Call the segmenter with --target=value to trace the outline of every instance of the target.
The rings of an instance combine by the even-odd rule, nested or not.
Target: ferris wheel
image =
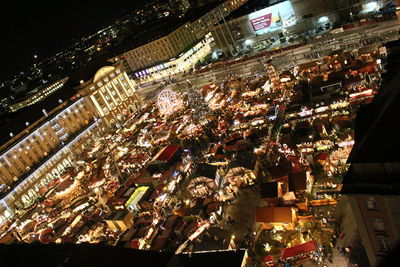
[[[182,100],[179,98],[177,93],[169,89],[164,89],[158,94],[157,101],[157,105],[161,114],[166,115],[170,115],[182,106]]]

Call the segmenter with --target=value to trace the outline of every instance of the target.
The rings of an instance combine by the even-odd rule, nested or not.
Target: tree
[[[198,90],[191,85],[189,85],[187,93],[187,106],[192,112],[192,119],[195,124],[199,123],[205,119],[205,117],[212,115],[213,113],[209,106],[205,101]]]

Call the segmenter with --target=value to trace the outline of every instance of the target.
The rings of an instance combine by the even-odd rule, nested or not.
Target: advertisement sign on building
[[[286,1],[266,8],[252,13],[249,15],[249,19],[255,33],[258,34],[262,34],[278,30],[287,27],[294,25],[296,22],[296,17],[292,5],[290,1]]]
[[[250,20],[253,27],[253,30],[256,31],[270,27],[271,21],[272,13],[269,13],[269,14],[259,17]]]

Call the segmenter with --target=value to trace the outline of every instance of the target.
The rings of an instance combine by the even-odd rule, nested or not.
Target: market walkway
[[[359,266],[369,266],[364,249],[360,245],[361,241],[352,211],[349,203],[346,196],[342,196],[341,200],[336,207],[335,214],[336,219],[339,225],[341,233],[343,233],[343,239],[337,239],[332,255],[334,257],[331,264],[328,260],[323,264],[329,267],[349,267],[354,266],[354,263],[351,263],[349,256],[344,256],[339,252],[338,248],[350,246],[352,249],[352,254],[351,256],[352,262],[357,262]],[[314,262],[302,263],[303,267],[321,266]]]
[[[258,190],[253,186],[239,189],[239,197],[234,200],[231,204],[226,204],[224,215],[222,221],[218,224],[235,236],[235,240],[239,241],[243,240],[246,234],[249,234],[253,226],[255,218],[255,207],[259,205],[260,199],[260,195]],[[228,216],[230,216],[234,221],[233,225],[227,225]]]

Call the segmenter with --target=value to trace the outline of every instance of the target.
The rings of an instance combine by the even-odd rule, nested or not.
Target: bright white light
[[[319,23],[325,23],[329,22],[329,18],[326,16],[322,16],[324,17],[320,17],[318,20]]]
[[[250,45],[254,43],[254,41],[250,39],[246,39],[244,43],[246,45]]]
[[[376,62],[377,64],[381,64],[382,63],[381,59],[377,59]]]
[[[363,11],[361,12],[365,13],[372,12],[378,10],[378,6],[379,7],[377,2],[376,1],[372,1],[372,2],[367,3],[363,5]]]

